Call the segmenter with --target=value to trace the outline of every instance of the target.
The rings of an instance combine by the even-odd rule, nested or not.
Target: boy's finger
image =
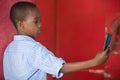
[[[106,54],[109,54],[110,52],[110,46],[108,46],[105,51]]]

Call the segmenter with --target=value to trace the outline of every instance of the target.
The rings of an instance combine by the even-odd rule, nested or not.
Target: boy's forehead
[[[28,12],[28,16],[31,16],[36,18],[40,18],[40,13],[38,9],[30,9]]]
[[[40,13],[39,9],[35,8],[34,9],[30,9],[28,10],[28,14],[30,14],[33,15],[31,14],[40,15]]]
[[[31,8],[27,10],[31,12],[29,13],[34,12],[41,14],[40,13],[40,12],[38,8]]]

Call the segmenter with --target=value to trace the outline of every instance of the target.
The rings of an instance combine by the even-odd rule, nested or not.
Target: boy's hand
[[[95,57],[94,59],[93,57],[93,62],[95,62],[95,66],[105,63],[109,56],[108,51],[109,53],[110,48],[109,46],[106,50],[98,53],[97,54]]]

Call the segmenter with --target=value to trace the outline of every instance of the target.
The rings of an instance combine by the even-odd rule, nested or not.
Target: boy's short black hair
[[[24,21],[29,13],[28,12],[29,9],[33,9],[37,7],[36,6],[35,4],[30,2],[26,2],[22,1],[23,2],[18,2],[14,4],[11,8],[10,13],[10,18],[13,23],[16,29],[17,27],[17,22],[20,21]]]

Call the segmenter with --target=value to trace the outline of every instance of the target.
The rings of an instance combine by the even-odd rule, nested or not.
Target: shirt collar
[[[15,35],[14,38],[15,42],[17,40],[18,41],[19,40],[23,40],[34,41],[34,42],[36,41],[32,38],[28,36],[22,35]]]

